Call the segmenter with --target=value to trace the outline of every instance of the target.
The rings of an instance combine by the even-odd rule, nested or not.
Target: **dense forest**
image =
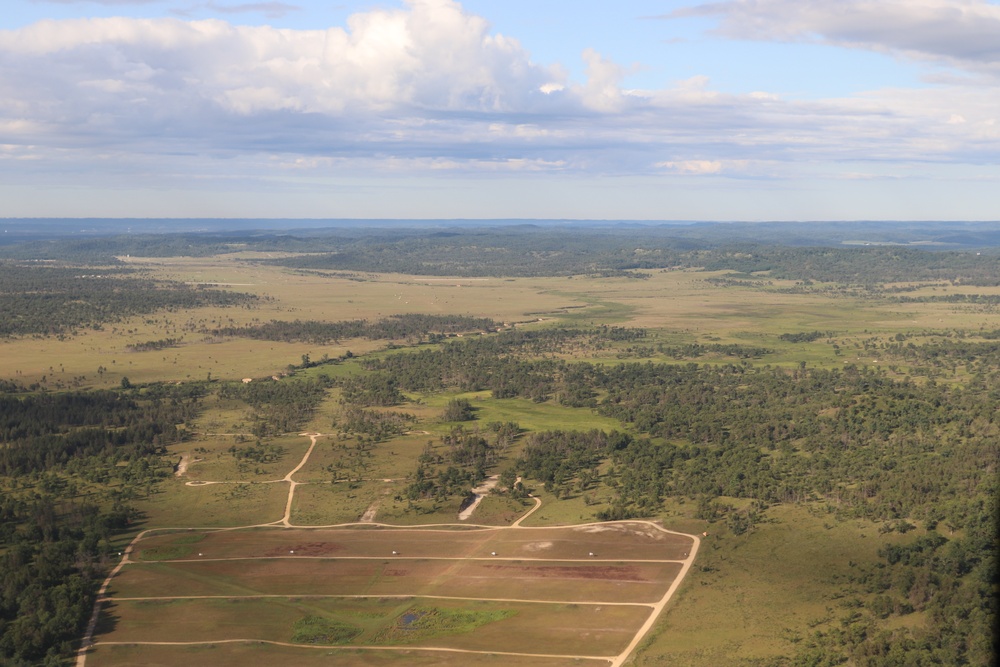
[[[111,538],[143,519],[131,503],[138,497],[148,495],[171,472],[164,460],[165,446],[184,436],[177,426],[197,414],[204,391],[200,384],[175,387],[160,386],[109,391],[0,395],[0,469],[2,484],[0,499],[0,663],[12,665],[62,665],[81,636],[112,555]]]

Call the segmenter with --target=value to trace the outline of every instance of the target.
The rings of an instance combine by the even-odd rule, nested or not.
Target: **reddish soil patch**
[[[411,572],[410,569],[404,568],[386,568],[383,572],[384,577],[385,576],[402,577],[409,576]]]
[[[512,571],[529,577],[544,578],[587,579],[595,579],[636,582],[648,582],[651,580],[641,576],[637,568],[630,566],[582,566],[578,567],[566,566],[526,566],[504,565],[485,565],[486,569],[501,571]]]
[[[327,542],[310,542],[273,548],[265,553],[265,557],[277,557],[287,555],[314,556],[325,556],[343,550],[343,546],[337,543]]]

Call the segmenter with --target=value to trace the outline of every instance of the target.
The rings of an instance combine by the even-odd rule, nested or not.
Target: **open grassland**
[[[582,324],[613,324],[644,327],[664,332],[677,342],[752,343],[771,347],[780,333],[819,330],[849,342],[867,338],[873,331],[888,334],[955,328],[974,330],[996,327],[997,315],[990,307],[936,302],[904,304],[824,291],[789,292],[793,281],[775,281],[767,288],[706,282],[706,278],[725,276],[725,272],[654,271],[646,281],[626,278],[590,278],[442,279],[386,274],[364,274],[351,279],[333,273],[303,272],[242,262],[236,255],[211,258],[130,259],[130,264],[150,269],[154,276],[257,294],[265,298],[252,307],[187,310],[127,319],[101,329],[55,339],[13,338],[0,342],[0,376],[33,382],[45,377],[49,386],[110,386],[127,377],[134,382],[202,380],[208,377],[230,379],[270,377],[304,356],[337,358],[349,350],[358,355],[386,347],[384,341],[346,340],[331,345],[217,338],[201,332],[215,328],[281,320],[376,320],[401,313],[466,314],[508,322],[560,321]],[[778,346],[773,361],[796,363],[805,348],[810,363],[834,365],[855,357],[836,357],[828,345],[816,343],[811,346]],[[1000,294],[1000,288],[928,287],[917,295],[936,296],[957,293]],[[177,346],[142,352],[131,351],[130,345],[177,337]]]
[[[177,477],[160,484],[158,492],[149,497],[136,500],[136,505],[145,515],[145,527],[183,527],[187,526],[210,527],[244,526],[281,520],[288,494],[288,484],[284,482],[238,482],[190,486]]]
[[[291,518],[293,525],[334,525],[359,521],[371,507],[376,511],[402,490],[403,482],[386,482],[380,479],[356,481],[341,481],[333,483],[313,483],[297,486]]]
[[[769,520],[751,533],[735,536],[722,526],[679,522],[679,529],[695,532],[703,526],[713,532],[703,540],[697,563],[652,636],[647,639],[634,664],[644,666],[667,664],[688,667],[707,665],[746,665],[787,654],[817,631],[836,630],[866,596],[850,578],[858,565],[875,561],[878,549],[888,543],[908,541],[899,535],[879,535],[872,524],[866,521],[837,522],[831,515],[798,505],[779,505],[768,510]],[[902,617],[919,624],[920,613]]]
[[[212,559],[284,557],[296,545],[309,545],[298,550],[298,556],[377,558],[389,556],[394,551],[407,558],[486,558],[495,553],[506,559],[525,558],[547,560],[599,558],[603,560],[682,560],[691,547],[690,538],[665,532],[642,523],[611,523],[594,525],[542,528],[487,529],[457,526],[404,529],[381,526],[320,529],[257,529],[249,531],[219,531],[199,533],[198,551],[211,553]],[[132,559],[138,562],[150,560],[145,554],[179,543],[189,545],[192,533],[186,531],[147,536],[135,544]]]
[[[512,638],[517,637],[518,652],[557,655],[613,656],[619,654],[651,611],[648,607],[446,600],[408,597],[399,599],[384,597],[363,599],[269,598],[190,599],[186,600],[117,600],[104,613],[116,623],[115,642],[168,642],[184,636],[184,641],[205,642],[245,639],[327,645],[434,647],[490,652],[510,650]],[[325,619],[327,631],[296,639],[296,626],[309,617]]]

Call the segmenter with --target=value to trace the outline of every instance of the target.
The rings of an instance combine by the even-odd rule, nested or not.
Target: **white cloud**
[[[241,113],[294,109],[303,112],[334,113],[350,108],[381,110],[410,106],[443,110],[500,111],[519,107],[545,84],[560,83],[561,72],[535,65],[515,40],[490,34],[485,19],[467,14],[451,0],[411,0],[407,10],[377,10],[352,16],[347,29],[293,31],[262,27],[234,26],[218,20],[184,21],[173,19],[138,20],[121,18],[40,22],[20,30],[0,33],[0,58],[37,71],[45,70],[49,85],[60,87],[60,95],[73,91],[82,73],[90,80],[123,81],[122,93],[181,95]],[[138,67],[161,75],[128,87],[128,72]],[[25,89],[26,94],[45,92],[36,84]]]
[[[695,175],[718,174],[722,172],[723,168],[723,162],[714,160],[688,160],[679,162],[671,161],[657,162],[656,167],[672,171],[678,173]]]
[[[625,73],[623,68],[611,61],[604,58],[596,51],[588,48],[583,53],[583,59],[586,64],[587,81],[582,90],[582,98],[585,105],[590,108],[598,111],[609,112],[619,111],[623,104],[622,94],[620,83]]]
[[[785,100],[765,90],[738,96],[717,91],[706,77],[693,77],[662,90],[622,91],[623,68],[594,50],[585,50],[586,80],[572,82],[560,65],[538,65],[515,39],[491,32],[488,23],[451,0],[411,0],[401,9],[374,9],[351,16],[347,25],[319,31],[237,26],[221,20],[135,19],[118,18],[40,22],[17,30],[0,31],[0,143],[7,158],[29,156],[48,172],[93,170],[160,177],[168,171],[180,182],[193,170],[202,178],[227,178],[241,168],[267,179],[272,172],[391,171],[483,174],[525,172],[682,175],[787,179],[804,165],[832,163],[933,163],[996,164],[1000,155],[1000,109],[995,88],[948,84],[946,89],[888,90],[851,98],[810,101]],[[806,1],[760,0],[712,5],[734,17],[755,8],[761,16],[782,6],[792,12],[783,27],[770,27],[784,35],[814,34],[823,22],[823,5]],[[212,164],[227,166],[213,175]]]
[[[720,33],[733,38],[783,41],[818,40],[842,46],[894,53],[917,59],[937,62],[966,70],[1000,76],[1000,5],[982,0],[733,0],[675,10],[669,17],[702,16],[717,16],[721,18]]]

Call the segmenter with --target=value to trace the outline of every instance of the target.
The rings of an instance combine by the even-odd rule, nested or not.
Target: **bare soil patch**
[[[344,547],[340,543],[326,542],[309,542],[305,543],[291,544],[285,546],[277,547],[265,553],[265,557],[276,557],[288,555],[311,556],[326,556],[343,551]]]

